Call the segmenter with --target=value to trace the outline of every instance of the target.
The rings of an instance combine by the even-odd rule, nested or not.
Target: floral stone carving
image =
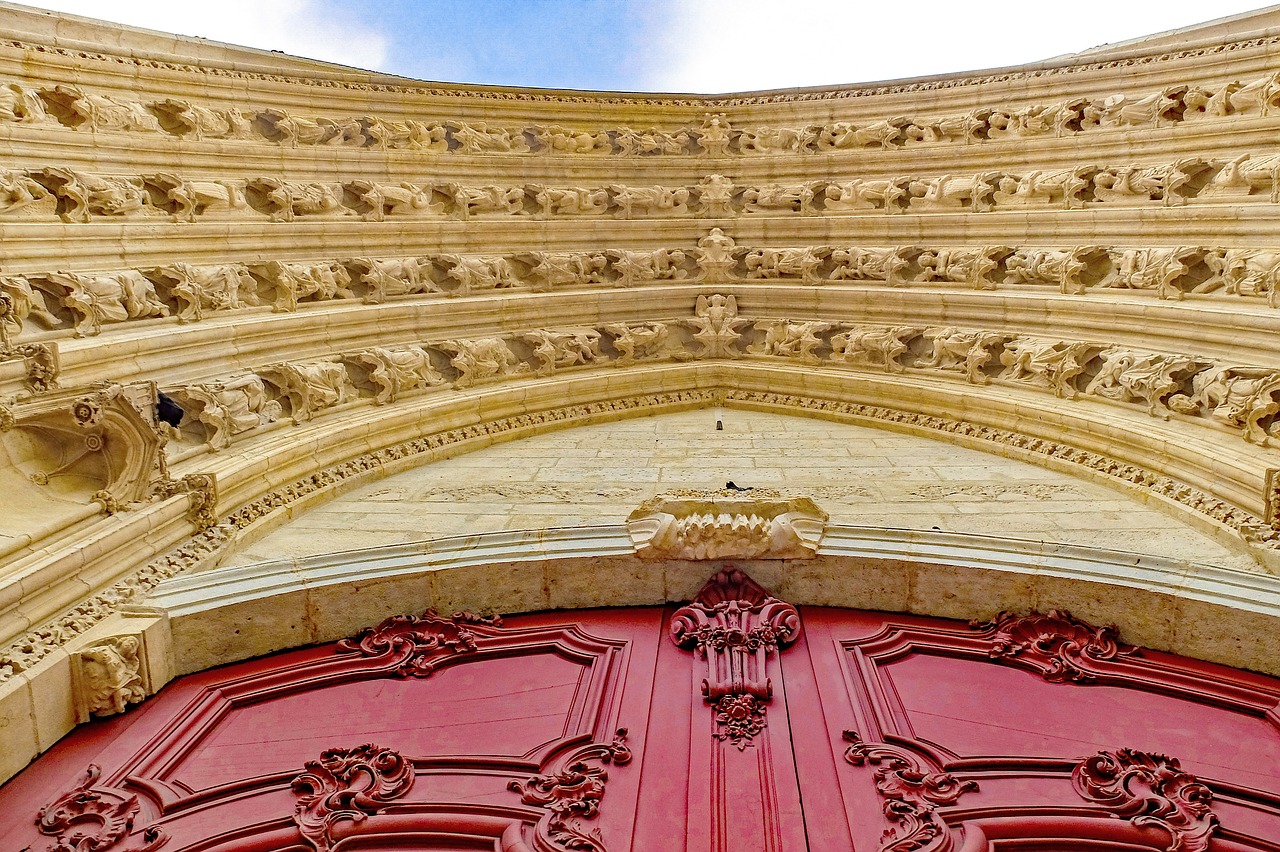
[[[36,820],[39,831],[56,839],[48,848],[48,852],[105,852],[116,846],[132,832],[133,824],[141,809],[137,796],[117,788],[95,785],[101,774],[100,766],[90,763],[82,783],[39,811]],[[159,828],[153,826],[142,830],[144,845],[129,852],[151,852],[167,842],[168,836]]]
[[[327,852],[335,842],[334,825],[344,821],[357,823],[376,813],[387,803],[404,796],[413,785],[413,764],[394,751],[371,744],[364,744],[353,749],[330,749],[323,752],[319,760],[305,763],[305,772],[291,781],[291,787],[299,796],[294,819],[304,839],[319,852]]]
[[[931,852],[945,852],[953,847],[950,833],[936,813],[937,806],[955,804],[962,794],[979,789],[974,780],[960,780],[950,773],[927,768],[917,756],[904,748],[885,744],[865,743],[856,731],[845,731],[842,738],[849,743],[844,756],[846,761],[855,766],[871,765],[875,767],[874,778],[877,791],[884,800],[884,815],[901,828],[885,830],[880,852],[906,852],[931,846]]]
[[[1002,611],[992,622],[970,624],[974,629],[984,631],[992,643],[988,655],[994,659],[1017,660],[1041,673],[1046,681],[1057,683],[1069,682],[1083,684],[1095,681],[1097,676],[1088,670],[1091,664],[1104,661],[1109,662],[1141,655],[1141,649],[1118,642],[1116,627],[1094,627],[1063,610],[1052,610],[1047,614],[1033,613],[1023,617]]]
[[[1077,792],[1087,800],[1101,805],[1136,826],[1153,826],[1167,831],[1171,838],[1166,852],[1204,852],[1209,846],[1210,836],[1219,825],[1218,817],[1212,811],[1212,792],[1194,776],[1182,770],[1178,760],[1164,755],[1124,748],[1113,751],[1103,751],[1080,762],[1072,771],[1072,782]]]
[[[365,629],[355,636],[337,643],[337,654],[357,654],[371,658],[386,658],[382,662],[401,676],[425,678],[444,660],[457,654],[470,653],[477,650],[475,629],[501,627],[501,618],[497,616],[482,616],[461,611],[448,618],[440,617],[434,609],[428,609],[420,616],[404,615],[390,617],[375,627]]]
[[[726,491],[681,491],[657,496],[641,504],[627,519],[626,528],[641,559],[677,559],[698,560],[731,558],[742,559],[772,558],[777,559],[813,558],[829,516],[809,498],[783,495],[773,490],[754,489],[746,492]]]

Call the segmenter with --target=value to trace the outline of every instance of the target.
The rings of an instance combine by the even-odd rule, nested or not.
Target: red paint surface
[[[801,608],[803,635],[767,658],[767,726],[742,750],[714,735],[719,728],[701,690],[708,663],[666,635],[673,608],[552,613],[511,618],[500,628],[477,628],[474,651],[441,653],[426,678],[401,677],[383,659],[336,653],[334,646],[304,649],[184,678],[122,717],[81,727],[0,791],[0,850],[46,852],[56,840],[36,830],[36,811],[74,787],[89,763],[102,766],[100,784],[139,798],[131,832],[99,852],[142,849],[144,828],[158,825],[168,836],[162,851],[309,849],[293,819],[299,796],[289,783],[325,750],[371,742],[400,753],[413,764],[412,787],[360,821],[335,822],[332,836],[338,850],[559,850],[549,807],[524,803],[509,783],[567,773],[576,760],[600,777],[592,814],[572,812],[564,824],[597,836],[608,850],[877,850],[903,826],[887,819],[873,764],[847,761],[844,732],[919,762],[923,767],[978,786],[934,810],[949,848],[960,852],[1166,849],[1170,832],[1115,815],[1072,788],[1072,766],[1100,751],[1128,748],[1169,754],[1210,790],[1219,825],[1209,839],[1209,851],[1280,850],[1280,734],[1275,723],[1280,681],[1153,652],[1088,663],[1090,683],[1049,683],[1031,659],[992,659],[979,634],[962,624],[871,613]],[[615,741],[630,749],[631,759],[601,757]]]

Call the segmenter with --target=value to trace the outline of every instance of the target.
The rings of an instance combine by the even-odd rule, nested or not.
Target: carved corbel
[[[142,640],[137,636],[117,636],[99,641],[74,653],[73,658],[74,694],[78,721],[85,722],[93,716],[107,716],[121,714],[131,705],[141,703],[149,694],[146,669],[143,663]]]
[[[35,822],[41,833],[55,838],[55,842],[48,847],[48,852],[111,852],[133,832],[133,824],[141,810],[138,796],[115,787],[95,785],[101,774],[100,766],[90,764],[82,782],[73,789],[38,811]],[[151,852],[165,844],[169,838],[161,828],[151,826],[141,830],[143,845],[123,852]]]

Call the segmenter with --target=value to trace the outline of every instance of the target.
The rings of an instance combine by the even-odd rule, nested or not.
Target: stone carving
[[[522,132],[502,129],[492,129],[485,123],[470,125],[464,123],[450,124],[451,135],[458,145],[457,152],[463,154],[520,153],[528,153],[531,149]]]
[[[824,191],[826,211],[840,213],[862,210],[878,210],[888,213],[902,213],[905,209],[904,203],[909,195],[909,178],[891,178],[887,179],[856,179],[828,184]]]
[[[78,317],[75,323],[75,336],[91,336],[101,333],[103,324],[122,322],[132,319],[169,316],[170,309],[159,297],[152,282],[135,269],[112,273],[82,274],[61,271],[47,274],[44,279],[48,286],[59,288],[61,303]]]
[[[616,323],[603,325],[603,330],[612,335],[612,344],[619,354],[614,363],[618,366],[627,366],[638,360],[655,359],[664,356],[669,336],[668,324],[659,322],[650,322],[637,324]]]
[[[766,154],[811,152],[819,137],[816,128],[782,128],[762,126],[749,130],[742,130],[738,138],[739,150],[744,154]]]
[[[701,126],[696,132],[696,139],[704,154],[717,157],[724,157],[730,154],[730,145],[735,135],[725,115],[721,113],[714,114],[706,113]]]
[[[1245,441],[1265,446],[1269,443],[1268,436],[1276,431],[1275,424],[1268,427],[1262,425],[1280,411],[1280,372],[1266,368],[1214,366],[1195,375],[1192,379],[1192,395],[1176,394],[1169,398],[1169,407],[1178,413],[1189,414],[1202,413],[1242,432]]]
[[[667,216],[684,215],[689,212],[688,204],[691,196],[690,189],[683,187],[665,187],[661,186],[631,187],[615,184],[609,187],[621,218],[632,219],[635,213]]]
[[[387,216],[399,217],[420,215],[443,216],[446,212],[444,204],[434,200],[435,191],[431,185],[421,185],[405,182],[394,185],[364,180],[358,180],[347,184],[350,189],[368,209],[363,218],[371,221],[384,221]]]
[[[1232,295],[1265,296],[1270,307],[1280,306],[1280,252],[1276,252],[1248,249],[1229,249],[1219,252],[1206,253],[1205,261],[1219,276],[1226,292]]]
[[[1204,365],[1191,357],[1140,353],[1120,347],[1112,347],[1099,354],[1104,362],[1085,389],[1085,393],[1124,402],[1140,401],[1146,404],[1148,415],[1167,420],[1173,413],[1167,403],[1168,397],[1183,388],[1186,380]]]
[[[989,126],[989,118],[993,111],[988,108],[979,108],[964,114],[943,117],[936,119],[916,119],[901,129],[904,144],[960,141],[967,144],[985,139]]]
[[[909,118],[899,116],[890,119],[877,121],[863,127],[845,122],[836,122],[822,127],[818,132],[815,145],[819,151],[841,150],[868,147],[892,148],[901,145],[904,139],[904,129],[911,123]]]
[[[784,496],[767,490],[759,496],[733,492],[684,492],[660,495],[646,501],[629,515],[626,526],[638,556],[643,559],[785,559],[810,558],[815,555],[828,515],[808,498]]]
[[[456,388],[464,388],[483,380],[518,375],[527,369],[518,359],[504,340],[495,337],[466,340],[453,340],[432,344],[432,348],[438,349],[450,357],[450,364],[460,374],[454,382]]]
[[[384,667],[402,677],[427,678],[444,662],[460,654],[467,654],[476,652],[477,630],[484,632],[501,627],[502,621],[499,616],[482,616],[466,612],[459,612],[448,618],[442,617],[433,609],[428,609],[420,616],[404,615],[389,617],[375,627],[366,628],[353,637],[337,642],[336,651],[339,655],[357,654],[367,658],[376,658]]]
[[[704,217],[725,217],[733,215],[733,204],[736,188],[730,179],[718,174],[711,174],[701,179],[697,185],[700,214]]]
[[[510,215],[524,213],[525,190],[520,187],[479,186],[472,187],[453,184],[448,187],[452,190],[456,211],[464,219],[477,214],[503,214]]]
[[[219,382],[192,384],[168,391],[190,417],[205,427],[209,448],[215,451],[227,447],[234,436],[277,420],[284,413],[280,403],[270,397],[262,378],[253,374],[244,374]]]
[[[995,277],[1001,269],[1002,263],[1014,250],[1005,246],[988,246],[979,248],[965,248],[926,250],[918,256],[917,263],[921,270],[920,280],[925,282],[938,280],[971,285],[974,289],[987,290],[996,289]]]
[[[107,716],[123,713],[128,705],[141,703],[147,696],[142,674],[141,645],[136,636],[121,636],[104,640],[77,652],[75,657],[79,670],[79,701],[88,715]]]
[[[613,154],[613,143],[608,133],[603,131],[594,132],[581,130],[571,130],[555,124],[547,127],[534,127],[530,131],[545,153],[584,155],[589,154]]]
[[[1035,670],[1048,682],[1086,684],[1095,682],[1097,678],[1092,669],[1094,664],[1112,662],[1142,655],[1139,648],[1119,642],[1116,627],[1095,627],[1062,610],[1052,610],[1047,614],[1033,613],[1023,616],[1001,611],[991,622],[971,622],[971,628],[983,633],[982,639],[991,642],[988,654],[992,659],[1010,660]]]
[[[855,766],[872,765],[875,788],[883,800],[883,811],[889,821],[899,826],[897,831],[887,830],[879,852],[908,852],[929,847],[941,838],[942,842],[931,847],[936,852],[946,852],[952,848],[948,829],[937,813],[938,806],[955,804],[964,793],[978,790],[978,784],[970,779],[960,780],[954,775],[926,765],[917,755],[901,746],[882,743],[865,743],[856,731],[844,731],[843,738],[849,744],[844,755],[846,761]]]
[[[559,368],[590,364],[604,358],[600,348],[600,332],[589,328],[550,329],[545,329],[524,333],[519,337],[533,347],[533,371],[540,376],[551,376]]]
[[[1194,776],[1181,769],[1179,761],[1166,755],[1123,748],[1113,751],[1101,751],[1077,764],[1072,773],[1073,786],[1079,795],[1087,801],[1098,804],[1138,827],[1150,826],[1162,829],[1171,836],[1166,852],[1205,852],[1210,846],[1211,836],[1219,826],[1219,820],[1212,810],[1212,791]]]
[[[1249,114],[1268,115],[1273,109],[1280,108],[1280,73],[1273,73],[1268,76],[1242,84],[1234,82],[1227,84],[1222,93],[1233,114]]]
[[[490,290],[516,287],[520,283],[510,263],[506,258],[494,256],[460,255],[449,254],[438,256],[441,263],[450,265],[445,275],[457,283],[452,290],[446,291],[451,295],[465,296],[479,290]]]
[[[142,212],[148,205],[148,199],[141,178],[96,175],[65,168],[47,168],[40,173],[44,183],[58,199],[58,214],[65,222],[88,222],[92,216],[122,216]]]
[[[1080,166],[1066,169],[1032,171],[1021,176],[1004,175],[999,178],[991,200],[997,206],[1041,206],[1060,205],[1065,209],[1079,209],[1085,206],[1085,193],[1091,188],[1094,175],[1099,171],[1096,166]]]
[[[1271,203],[1280,202],[1280,155],[1257,156],[1245,154],[1224,163],[1199,194],[1208,198],[1225,196],[1230,197],[1247,197],[1257,190],[1269,190]]]
[[[905,282],[903,274],[915,258],[921,254],[921,250],[915,247],[899,247],[895,248],[836,248],[831,255],[832,269],[829,275],[830,280],[867,280],[882,281],[892,286],[899,286]]]
[[[355,211],[343,206],[343,186],[337,183],[305,182],[286,181],[273,178],[254,178],[247,182],[248,191],[260,197],[262,207],[273,222],[293,222],[296,217],[353,216]]]
[[[1185,158],[1166,165],[1142,167],[1137,166],[1103,169],[1093,176],[1093,193],[1096,200],[1104,202],[1124,202],[1132,200],[1159,200],[1166,206],[1184,204],[1196,188],[1191,183],[1199,176],[1212,168],[1209,162],[1199,158]]]
[[[632,755],[626,744],[627,729],[618,729],[612,742],[607,744],[591,744],[574,752],[562,771],[552,774],[538,774],[522,780],[514,779],[509,782],[508,789],[521,795],[522,804],[545,807],[548,811],[539,821],[537,830],[540,837],[551,844],[548,848],[592,852],[607,852],[599,829],[587,830],[580,821],[595,818],[598,814],[608,775],[606,770],[587,761],[623,766],[631,761]]]
[[[414,784],[414,768],[412,762],[390,749],[367,743],[351,749],[334,748],[324,751],[319,760],[306,762],[303,773],[292,780],[291,788],[298,797],[294,819],[302,838],[318,852],[329,852],[338,839],[334,828],[341,822],[358,823],[382,810],[388,803],[404,797]]]
[[[670,621],[670,637],[677,646],[691,650],[705,661],[708,674],[702,685],[703,697],[712,707],[716,739],[730,742],[740,750],[745,750],[766,727],[766,706],[772,698],[772,686],[767,670],[767,659],[790,645],[801,635],[801,624],[798,612],[793,606],[775,598],[738,569],[730,567],[720,571],[711,578],[691,603],[675,612]]]
[[[272,261],[262,266],[262,276],[273,284],[276,291],[274,310],[278,312],[295,311],[301,300],[326,301],[336,299],[351,299],[356,296],[349,286],[351,282],[350,274],[343,264],[333,261],[310,263],[296,263]]]
[[[556,215],[589,216],[607,213],[611,203],[608,191],[604,189],[537,187],[533,193],[536,201],[541,207],[542,214],[547,216]]]
[[[61,110],[67,117],[65,123],[78,129],[87,129],[92,131],[145,132],[162,133],[162,129],[156,117],[141,103],[120,100],[111,96],[90,94],[76,86],[68,85],[59,85],[51,89],[40,90],[41,97],[56,110]]]
[[[24,211],[32,216],[50,214],[57,203],[49,191],[41,184],[24,172],[7,169],[0,169],[0,214],[9,215]]]
[[[57,121],[48,113],[42,100],[37,92],[15,83],[8,83],[0,87],[0,121],[28,124],[44,124]]]
[[[430,125],[415,120],[392,121],[374,117],[366,117],[361,120],[365,137],[369,140],[371,145],[381,150],[413,150],[431,153],[447,153],[449,149],[449,134],[444,126],[437,124]]]
[[[658,249],[650,251],[642,251],[613,249],[609,251],[614,271],[619,275],[618,284],[625,287],[629,287],[641,282],[665,280],[683,280],[689,278],[689,272],[685,267],[687,256],[685,252],[677,249]]]
[[[1031,284],[1055,284],[1063,294],[1081,294],[1085,292],[1086,285],[1083,277],[1089,269],[1089,260],[1105,254],[1105,250],[1094,246],[1084,246],[1062,251],[1042,249],[1018,249],[1004,259],[1004,264],[1007,281]]]
[[[193,265],[184,263],[175,263],[153,270],[153,276],[165,292],[178,304],[177,317],[181,323],[202,320],[205,311],[220,312],[255,307],[261,304],[257,294],[257,282],[245,266],[238,264]]]
[[[766,332],[763,341],[747,350],[752,354],[779,357],[796,358],[807,363],[819,363],[821,360],[815,351],[825,343],[820,334],[833,328],[833,324],[819,321],[797,322],[783,320],[755,321],[756,329]]]
[[[1112,272],[1096,286],[1112,288],[1151,289],[1162,299],[1181,299],[1184,291],[1177,284],[1204,256],[1203,250],[1195,247],[1181,246],[1172,248],[1112,250]]]
[[[417,347],[388,348],[377,347],[345,356],[368,369],[370,379],[376,387],[375,403],[379,405],[394,401],[407,392],[419,388],[436,386],[446,383],[446,379],[432,366],[429,355],[422,349]]]
[[[167,128],[177,135],[197,140],[210,139],[229,139],[242,140],[260,138],[252,124],[252,117],[236,109],[214,109],[197,105],[181,99],[167,99],[153,105],[153,109],[160,118],[162,125],[167,124]]]
[[[797,278],[812,283],[820,280],[819,271],[829,250],[825,247],[797,247],[795,248],[766,248],[749,250],[744,257],[747,278],[779,279],[784,278]]]
[[[607,256],[599,253],[591,254],[575,252],[533,252],[517,258],[530,265],[530,275],[533,279],[535,289],[547,290],[559,287],[597,285],[603,282],[604,273],[609,264]]]
[[[1076,399],[1078,392],[1073,380],[1082,374],[1099,347],[1086,342],[1051,341],[1039,338],[1019,336],[1005,342],[1000,359],[1005,368],[998,378],[1011,381],[1024,381],[1050,388],[1060,398]]]
[[[974,212],[985,212],[992,209],[994,202],[992,197],[999,180],[999,175],[988,173],[971,176],[961,176],[945,175],[937,178],[911,180],[907,186],[910,210],[929,211],[967,210]]]
[[[269,365],[259,371],[263,379],[277,387],[288,402],[295,424],[311,420],[317,412],[341,404],[357,394],[343,364],[331,361],[313,361],[296,363],[282,362]]]
[[[742,337],[741,329],[749,323],[748,319],[738,317],[736,298],[732,295],[715,294],[710,296],[700,295],[697,299],[694,318],[682,321],[695,330],[693,336],[700,346],[699,358],[736,358],[740,353],[735,349]]]
[[[293,147],[300,145],[318,145],[364,147],[369,141],[359,120],[353,119],[307,118],[293,115],[282,109],[274,108],[258,113],[257,119],[266,129],[268,135],[279,143]]]
[[[370,304],[379,304],[389,297],[434,292],[437,288],[431,276],[432,262],[427,258],[413,257],[390,259],[379,259],[363,257],[350,259],[347,264],[357,271],[366,290],[364,301]]]
[[[898,360],[910,347],[910,340],[921,335],[921,329],[907,326],[887,327],[853,328],[832,336],[830,341],[832,349],[831,360],[851,364],[880,364],[889,373],[904,371],[904,365]]]
[[[721,283],[735,279],[734,272],[737,252],[735,239],[724,234],[720,228],[712,228],[708,235],[699,240],[695,256],[699,269],[698,279],[706,283]]]
[[[687,153],[691,137],[688,131],[682,130],[672,133],[653,128],[643,131],[638,131],[628,128],[622,128],[616,132],[616,139],[619,149],[619,153],[625,156],[679,155]]]
[[[250,210],[245,195],[247,185],[245,181],[238,180],[216,181],[187,181],[173,174],[162,173],[144,177],[144,185],[162,197],[172,215],[180,221],[191,222],[198,216],[205,218],[238,214]]]
[[[33,319],[46,328],[51,328],[59,324],[59,320],[49,309],[42,291],[32,287],[28,278],[16,275],[0,276],[0,350],[9,347],[12,337],[23,333],[27,319]]]
[[[56,344],[50,343],[8,345],[0,341],[0,360],[22,358],[27,372],[26,381],[31,391],[37,394],[45,393],[57,387],[60,368],[58,353]],[[0,309],[3,309],[9,297],[0,292]],[[8,321],[0,317],[0,329]],[[4,314],[7,310],[0,310],[0,314]]]
[[[815,182],[796,185],[769,185],[744,189],[742,194],[743,210],[746,214],[759,213],[799,212],[805,216],[814,212],[813,203],[820,185]]]
[[[141,809],[137,795],[116,787],[96,785],[101,773],[99,765],[89,764],[82,783],[37,812],[36,822],[39,832],[54,837],[55,842],[48,847],[48,852],[107,852],[122,842],[133,830],[133,824]],[[170,839],[162,829],[152,826],[142,830],[143,846],[127,852],[150,852],[164,845]]]
[[[917,367],[963,372],[970,383],[985,385],[989,382],[985,369],[997,358],[997,349],[1013,337],[1010,333],[960,329],[953,327],[936,327],[924,329],[921,335],[932,343],[932,353],[918,361]]]

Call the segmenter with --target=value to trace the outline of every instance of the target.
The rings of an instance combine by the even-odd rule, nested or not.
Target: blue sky
[[[343,0],[44,0],[31,5],[156,29],[269,49],[427,80],[559,88],[710,93],[861,82],[1020,64],[1263,7],[1256,2],[1185,0],[1120,0],[1074,0],[1070,4],[1029,0],[805,0]]]

